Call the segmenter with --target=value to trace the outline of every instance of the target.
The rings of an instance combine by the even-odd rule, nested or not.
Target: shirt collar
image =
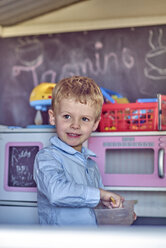
[[[50,141],[52,145],[53,145],[57,148],[67,153],[71,154],[75,155],[73,154],[79,153],[80,155],[80,152],[79,152],[70,146],[65,143],[56,136],[52,137],[51,137]],[[92,151],[85,147],[82,147],[82,152],[81,152],[84,156],[84,157],[88,158],[89,156],[96,157],[96,154],[92,152]]]

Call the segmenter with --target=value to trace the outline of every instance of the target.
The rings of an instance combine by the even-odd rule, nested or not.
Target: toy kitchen
[[[164,220],[166,225],[166,125],[166,96],[158,95],[157,99],[146,99],[146,101],[139,100],[137,103],[128,103],[118,95],[118,100],[123,102],[117,102],[117,94],[110,98],[110,93],[106,89],[102,88],[102,93],[111,103],[105,103],[102,110],[101,120],[97,131],[93,133],[85,145],[90,149],[97,154],[96,158],[105,188],[118,193],[128,200],[136,200],[135,211],[138,217],[143,218],[150,218]],[[45,100],[40,100],[39,93],[42,89],[33,90],[30,99],[30,103],[37,111],[37,118],[35,127],[29,126],[26,128],[4,127],[0,127],[0,155],[1,159],[0,168],[0,224],[18,224],[29,225],[38,224],[37,207],[37,192],[35,183],[33,179],[33,164],[36,153],[43,147],[49,145],[49,138],[55,134],[55,127],[48,126],[42,127],[40,119],[40,111],[46,111],[51,101],[50,93],[55,85],[47,83],[37,86],[42,88],[45,93]]]

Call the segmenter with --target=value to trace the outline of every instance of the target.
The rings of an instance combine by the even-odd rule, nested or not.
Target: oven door
[[[38,133],[32,132],[16,132],[6,132],[0,133],[0,156],[1,160],[0,167],[0,200],[1,204],[5,204],[10,202],[17,202],[20,206],[21,202],[37,202],[36,185],[33,179],[33,165],[36,154],[41,148],[49,144],[49,140],[51,136],[56,135],[52,132],[42,132]]]
[[[90,137],[88,144],[89,149],[96,153],[97,157],[95,159],[98,165],[103,181],[103,185],[108,186],[145,187],[166,187],[165,172],[165,164],[166,158],[165,153],[166,143],[166,139],[162,137],[158,136],[131,136],[127,137],[121,136],[115,136],[103,137],[99,136],[97,137]]]

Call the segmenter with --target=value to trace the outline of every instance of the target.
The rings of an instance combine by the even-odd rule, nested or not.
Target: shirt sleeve
[[[59,159],[54,156],[47,150],[43,150],[38,153],[35,160],[34,167],[34,179],[37,185],[38,190],[46,197],[51,204],[61,207],[88,207],[93,208],[99,203],[100,199],[100,192],[98,188],[76,183],[74,180],[69,181],[66,177],[63,167]]]

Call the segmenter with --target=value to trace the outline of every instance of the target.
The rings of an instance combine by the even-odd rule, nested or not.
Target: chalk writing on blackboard
[[[9,151],[8,170],[8,187],[35,187],[36,185],[34,180],[33,179],[33,167],[34,161],[36,154],[39,150],[39,146],[11,146],[10,148],[9,146]]]
[[[159,80],[166,79],[166,63],[163,63],[161,65],[161,61],[165,61],[166,62],[166,44],[165,47],[162,43],[163,34],[163,30],[161,29],[159,29],[159,33],[158,35],[156,44],[155,45],[155,40],[153,40],[154,34],[152,30],[149,30],[149,45],[151,48],[151,50],[146,54],[145,59],[147,66],[144,70],[144,73],[147,78],[155,80]]]
[[[22,72],[24,71],[28,72],[32,72],[32,74],[34,86],[37,86],[39,82],[36,71],[36,68],[40,66],[43,62],[43,58],[42,49],[43,51],[42,43],[36,38],[31,39],[29,38],[24,39],[26,40],[20,39],[18,39],[18,45],[15,51],[16,51],[16,57],[18,58],[22,65],[17,65],[13,66],[13,76],[17,76]]]
[[[116,72],[122,65],[118,64],[122,61],[122,63],[127,69],[131,69],[134,65],[135,62],[130,49],[125,47],[122,49],[120,62],[118,59],[118,55],[114,52],[110,52],[104,53],[104,59],[101,58],[101,54],[99,50],[101,50],[104,48],[104,44],[99,41],[95,41],[94,45],[95,49],[94,57],[94,61],[89,57],[84,58],[82,61],[70,61],[70,63],[64,63],[61,69],[60,75],[59,79],[75,75],[79,75],[83,74],[85,75],[89,72],[93,75],[97,76],[100,74],[105,75],[110,69],[110,63]],[[52,82],[56,82],[56,78],[57,74],[56,70],[48,70],[43,72],[41,76],[41,80],[39,80],[36,69],[42,65],[44,61],[43,54],[43,50],[42,43],[36,38],[31,40],[27,38],[25,41],[18,40],[18,45],[16,50],[16,54],[20,61],[22,65],[14,65],[12,71],[14,77],[18,76],[22,72],[32,72],[33,84],[35,86],[37,86],[39,82],[43,82],[47,81],[47,77],[49,74]],[[73,56],[74,59],[74,53]],[[59,58],[54,58],[57,59]]]
[[[0,123],[4,125],[14,125],[24,127],[28,125],[33,124],[36,112],[29,104],[29,97],[33,88],[42,82],[49,82],[56,83],[63,78],[75,75],[87,76],[92,78],[97,82],[99,86],[104,87],[119,93],[131,102],[135,102],[139,98],[155,98],[158,93],[165,95],[166,91],[165,83],[166,77],[166,25],[159,25],[155,26],[150,26],[100,30],[95,30],[80,32],[71,32],[55,34],[24,37],[17,37],[0,39],[0,44],[1,56],[3,59],[0,63],[1,76],[0,80],[1,86],[0,107],[4,110],[4,114],[0,116]],[[48,125],[48,116],[46,112],[43,112],[43,123]]]
[[[63,78],[67,76],[78,75],[82,74],[82,72],[85,76],[88,72],[88,71],[93,75],[97,76],[100,74],[105,75],[110,69],[110,63],[111,63],[115,71],[118,71],[120,68],[118,57],[116,53],[114,52],[105,53],[103,56],[104,56],[104,60],[102,61],[99,51],[94,54],[95,61],[93,64],[93,62],[90,58],[86,58],[81,62],[64,64],[62,68],[61,74],[60,78]],[[121,55],[121,60],[123,63],[124,67],[131,69],[134,65],[134,59],[131,55],[130,49],[127,48],[123,48]]]

